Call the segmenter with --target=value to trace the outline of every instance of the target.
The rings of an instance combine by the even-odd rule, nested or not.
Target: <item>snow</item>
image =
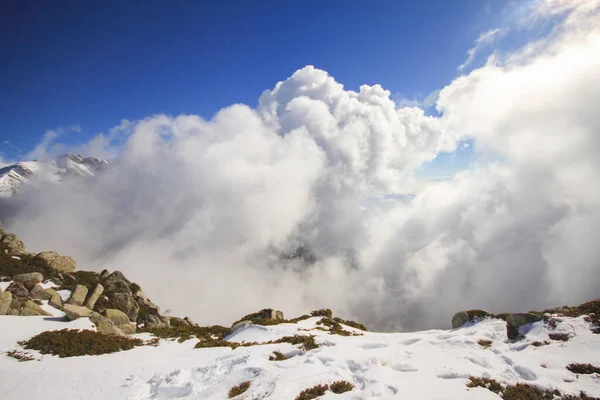
[[[40,283],[40,284],[43,289],[47,289],[59,287],[57,284],[50,280],[45,281],[47,282]]]
[[[13,281],[8,281],[6,282],[0,282],[0,290],[4,291],[5,290],[10,286],[10,283],[11,285]]]
[[[555,331],[570,333],[573,337],[567,342],[554,342],[542,347],[531,346],[531,342],[548,340],[548,326],[543,322],[530,324],[526,339],[515,343],[507,341],[504,321],[486,320],[470,326],[448,331],[437,330],[409,333],[365,333],[361,336],[341,337],[315,329],[318,317],[296,323],[270,326],[248,326],[237,331],[228,338],[232,341],[268,341],[295,334],[314,334],[322,347],[306,352],[286,343],[246,347],[194,349],[195,339],[181,343],[163,340],[158,347],[142,347],[123,352],[100,356],[88,356],[62,359],[32,352],[39,361],[19,363],[14,359],[0,355],[0,383],[3,399],[18,399],[42,396],[47,399],[84,398],[113,399],[224,399],[231,387],[247,380],[252,381],[247,399],[293,399],[305,388],[344,379],[356,385],[353,391],[338,395],[329,392],[321,399],[500,399],[497,395],[483,388],[467,389],[468,376],[484,376],[508,383],[524,382],[575,394],[582,390],[592,396],[600,396],[600,384],[598,375],[575,375],[564,367],[573,362],[600,364],[600,335],[591,334],[588,323],[581,318],[562,318]],[[89,329],[94,326],[85,318],[70,322],[61,321],[54,317],[22,317],[0,316],[0,352],[19,348],[16,343],[45,330],[68,328]],[[275,362],[267,360],[274,351],[280,351],[291,359]],[[485,349],[476,343],[480,338],[493,340],[491,348]],[[150,338],[147,333],[137,337]]]
[[[69,300],[71,296],[72,292],[70,290],[64,289],[65,290],[61,290],[57,291],[57,292],[61,298],[62,301],[65,302]]]
[[[71,175],[89,177],[93,176],[106,165],[108,165],[108,161],[91,157],[85,157],[73,154],[66,154],[53,160],[45,161],[27,161],[18,163],[0,168],[0,197],[11,197],[18,193],[23,185],[34,186],[34,187],[40,183],[58,183],[66,176]]]

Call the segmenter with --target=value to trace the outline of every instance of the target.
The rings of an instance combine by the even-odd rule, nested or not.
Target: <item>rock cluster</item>
[[[455,313],[452,319],[452,328],[455,329],[460,327],[468,323],[477,322],[480,320],[487,318],[497,318],[506,321],[507,325],[507,337],[512,340],[520,338],[519,328],[524,325],[542,320],[542,316],[535,313],[508,313],[495,315],[489,312],[481,310],[465,310]]]
[[[161,315],[159,307],[150,301],[137,284],[130,282],[121,271],[110,272],[106,270],[99,274],[87,271],[76,271],[76,262],[70,257],[61,255],[53,251],[48,251],[35,254],[25,252],[25,246],[17,235],[5,233],[0,227],[0,266],[11,264],[13,273],[6,275],[7,268],[0,269],[0,279],[12,281],[5,291],[0,290],[0,315],[41,316],[51,316],[43,308],[44,300],[49,305],[64,312],[68,320],[87,317],[95,324],[99,332],[119,336],[135,333],[138,325],[146,327],[169,326],[169,318]],[[69,290],[71,294],[65,303],[58,290]],[[14,274],[18,270],[23,272]]]

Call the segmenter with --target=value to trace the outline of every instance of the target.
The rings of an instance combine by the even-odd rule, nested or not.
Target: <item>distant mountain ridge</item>
[[[77,154],[67,153],[56,158],[45,161],[26,161],[6,166],[0,169],[0,197],[11,197],[17,195],[21,191],[24,186],[31,186],[35,187],[37,183],[57,183],[68,177],[78,176],[83,177],[91,177],[95,176],[105,167],[110,163],[106,160],[93,157],[88,157]]]

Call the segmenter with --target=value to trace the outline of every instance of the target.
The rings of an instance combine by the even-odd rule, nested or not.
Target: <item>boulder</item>
[[[458,328],[462,326],[468,322],[476,322],[482,319],[489,318],[493,318],[494,316],[493,314],[487,311],[481,310],[463,310],[465,311],[460,311],[455,314],[452,319],[452,328],[454,329]]]
[[[126,314],[119,310],[115,309],[106,309],[105,312],[105,316],[110,320],[117,326],[122,325],[128,324],[131,322],[127,316]]]
[[[519,332],[519,328],[524,325],[535,322],[539,321],[543,318],[537,314],[529,313],[515,313],[510,315],[506,318],[507,326],[507,335],[509,339],[513,340],[519,338],[520,334]]]
[[[31,300],[27,300],[23,305],[19,312],[20,317],[21,316],[51,316],[51,314],[45,311],[37,304],[33,301]]]
[[[269,319],[276,320],[282,320],[284,319],[284,315],[283,312],[276,310],[271,310],[271,318]]]
[[[32,272],[30,273],[20,274],[13,277],[13,281],[15,282],[31,284],[33,285],[32,288],[37,284],[43,282],[44,278],[42,274],[38,272]]]
[[[85,306],[90,309],[93,309],[98,299],[102,294],[104,290],[104,287],[99,283],[98,283],[92,292],[88,297],[85,303]]]
[[[10,250],[10,254],[14,255],[23,253],[25,250],[24,244],[18,236],[14,234],[5,234],[0,238],[0,242],[4,243],[8,246]]]
[[[74,290],[71,296],[67,302],[67,304],[70,304],[79,306],[83,305],[84,302],[86,298],[88,291],[87,287],[82,285],[77,285]]]
[[[53,251],[46,251],[46,252],[37,253],[36,257],[45,260],[49,265],[52,268],[56,271],[62,273],[70,273],[76,270],[76,263],[74,259],[68,256],[60,256],[57,252]]]
[[[0,315],[6,315],[10,308],[12,301],[12,293],[7,291],[3,292],[0,288]]]
[[[127,335],[135,334],[136,332],[136,328],[135,324],[131,323],[127,324],[118,326],[118,329],[122,332]]]
[[[132,295],[129,293],[115,293],[113,296],[113,301],[117,308],[125,313],[131,321],[137,321],[137,319],[140,307],[137,302],[134,301]]]
[[[131,283],[124,275],[121,271],[115,271],[108,275],[105,279],[105,285],[112,290],[118,293],[131,293],[131,288],[130,290]],[[127,289],[123,291],[119,290],[114,290],[119,288],[123,289],[127,286]],[[121,283],[125,285],[118,285],[116,284]]]
[[[252,321],[247,320],[243,320],[234,324],[231,329],[230,333],[232,333],[238,330],[246,327],[252,325]]]
[[[96,326],[98,332],[106,335],[119,336],[126,336],[112,321],[96,312],[90,312],[90,319]]]
[[[106,279],[110,274],[110,272],[106,269],[104,269],[101,273],[100,275],[101,279]]]
[[[184,319],[184,320],[188,325],[192,326],[196,326],[197,324],[194,323],[190,318],[186,316]]]
[[[34,298],[40,300],[48,300],[48,304],[53,307],[58,309],[62,309],[63,303],[62,305],[62,300],[58,292],[51,288],[43,289],[35,293]]]
[[[86,317],[90,317],[92,313],[93,312],[89,309],[84,307],[71,304],[66,304],[63,306],[63,310],[69,320],[74,320],[80,318]]]

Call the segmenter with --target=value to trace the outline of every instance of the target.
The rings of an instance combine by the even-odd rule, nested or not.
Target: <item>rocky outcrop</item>
[[[51,316],[51,314],[43,310],[38,304],[31,300],[27,300],[22,306],[19,311],[19,315],[22,316]]]
[[[76,263],[74,259],[68,256],[62,256],[58,253],[54,251],[46,251],[46,252],[37,253],[36,257],[43,260],[47,262],[50,267],[56,271],[62,273],[72,273],[76,268]]]
[[[66,304],[63,306],[63,310],[70,321],[75,320],[79,318],[89,317],[93,312],[88,308],[71,304]]]
[[[3,292],[0,288],[0,315],[6,315],[10,308],[12,301],[12,293],[7,291],[8,292]]]
[[[102,294],[104,290],[104,286],[99,283],[98,283],[92,292],[88,297],[85,303],[85,306],[90,309],[93,309],[97,301]]]
[[[8,246],[10,254],[15,255],[21,254],[25,252],[25,248],[24,244],[16,234],[8,234],[4,234],[0,239],[0,243],[1,242]]]
[[[6,315],[19,315],[19,311],[22,307],[22,306],[26,301],[33,300],[29,292],[22,283],[17,282],[13,282],[5,291],[11,293],[12,298],[10,308]]]
[[[67,304],[75,305],[78,306],[82,306],[85,301],[88,291],[87,287],[82,285],[77,285],[74,290],[71,296],[67,302]]]

